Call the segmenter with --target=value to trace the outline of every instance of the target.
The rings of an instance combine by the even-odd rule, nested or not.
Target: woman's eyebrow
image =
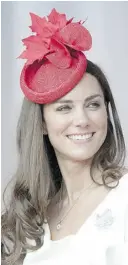
[[[100,94],[96,94],[92,95],[86,98],[84,101],[87,102],[95,98],[100,97],[102,98],[103,96]],[[54,103],[72,103],[75,102],[71,100],[67,100],[65,99],[66,100],[61,99],[59,100],[58,100]]]
[[[92,95],[86,98],[85,101],[86,102],[87,102],[98,97],[102,98],[104,97],[100,94],[96,94]]]

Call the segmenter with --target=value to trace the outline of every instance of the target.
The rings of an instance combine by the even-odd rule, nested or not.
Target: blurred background
[[[22,103],[23,95],[20,89],[20,73],[26,60],[16,59],[24,49],[21,39],[28,37],[31,33],[30,27],[31,23],[29,12],[32,12],[41,16],[47,16],[50,12],[52,8],[56,8],[58,12],[67,14],[67,19],[74,17],[74,21],[86,20],[85,25],[92,35],[93,42],[92,49],[86,53],[88,59],[99,65],[106,75],[110,84],[115,100],[121,121],[127,148],[128,150],[128,2],[116,1],[105,2],[77,1],[13,1],[0,3],[2,8],[1,13],[2,31],[1,35],[2,53],[2,83],[1,88],[2,120],[1,126],[2,140],[2,148],[1,152],[2,160],[1,162],[2,166],[1,170],[2,180],[2,194],[5,187],[15,172],[17,165],[16,129]],[[128,165],[128,159],[126,159],[126,164]]]

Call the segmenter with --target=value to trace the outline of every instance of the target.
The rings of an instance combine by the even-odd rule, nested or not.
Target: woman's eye
[[[100,103],[96,102],[91,102],[93,103],[89,103],[87,107],[91,108],[96,109],[100,107]]]
[[[71,107],[67,105],[63,106],[61,106],[57,108],[57,111],[67,111],[71,109]]]

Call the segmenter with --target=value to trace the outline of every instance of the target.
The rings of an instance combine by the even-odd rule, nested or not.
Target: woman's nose
[[[78,110],[80,111],[76,111],[73,118],[73,122],[74,126],[79,127],[85,127],[89,125],[89,118],[87,112],[84,110]]]

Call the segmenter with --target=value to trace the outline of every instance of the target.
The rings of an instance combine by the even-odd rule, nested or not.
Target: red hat
[[[82,52],[90,49],[92,42],[91,36],[87,29],[82,25],[81,21],[73,23],[72,20],[74,19],[67,20],[65,14],[59,14],[54,8],[46,19],[45,17],[42,18],[34,14],[30,13],[32,24],[31,28],[32,32],[36,32],[36,34],[22,40],[27,49],[21,54],[19,58],[27,59],[27,62],[25,64],[21,73],[20,82],[21,88],[23,92],[27,99],[35,103],[44,104],[52,102],[62,97],[75,87],[75,86],[81,79],[86,70],[87,64],[86,56]]]

